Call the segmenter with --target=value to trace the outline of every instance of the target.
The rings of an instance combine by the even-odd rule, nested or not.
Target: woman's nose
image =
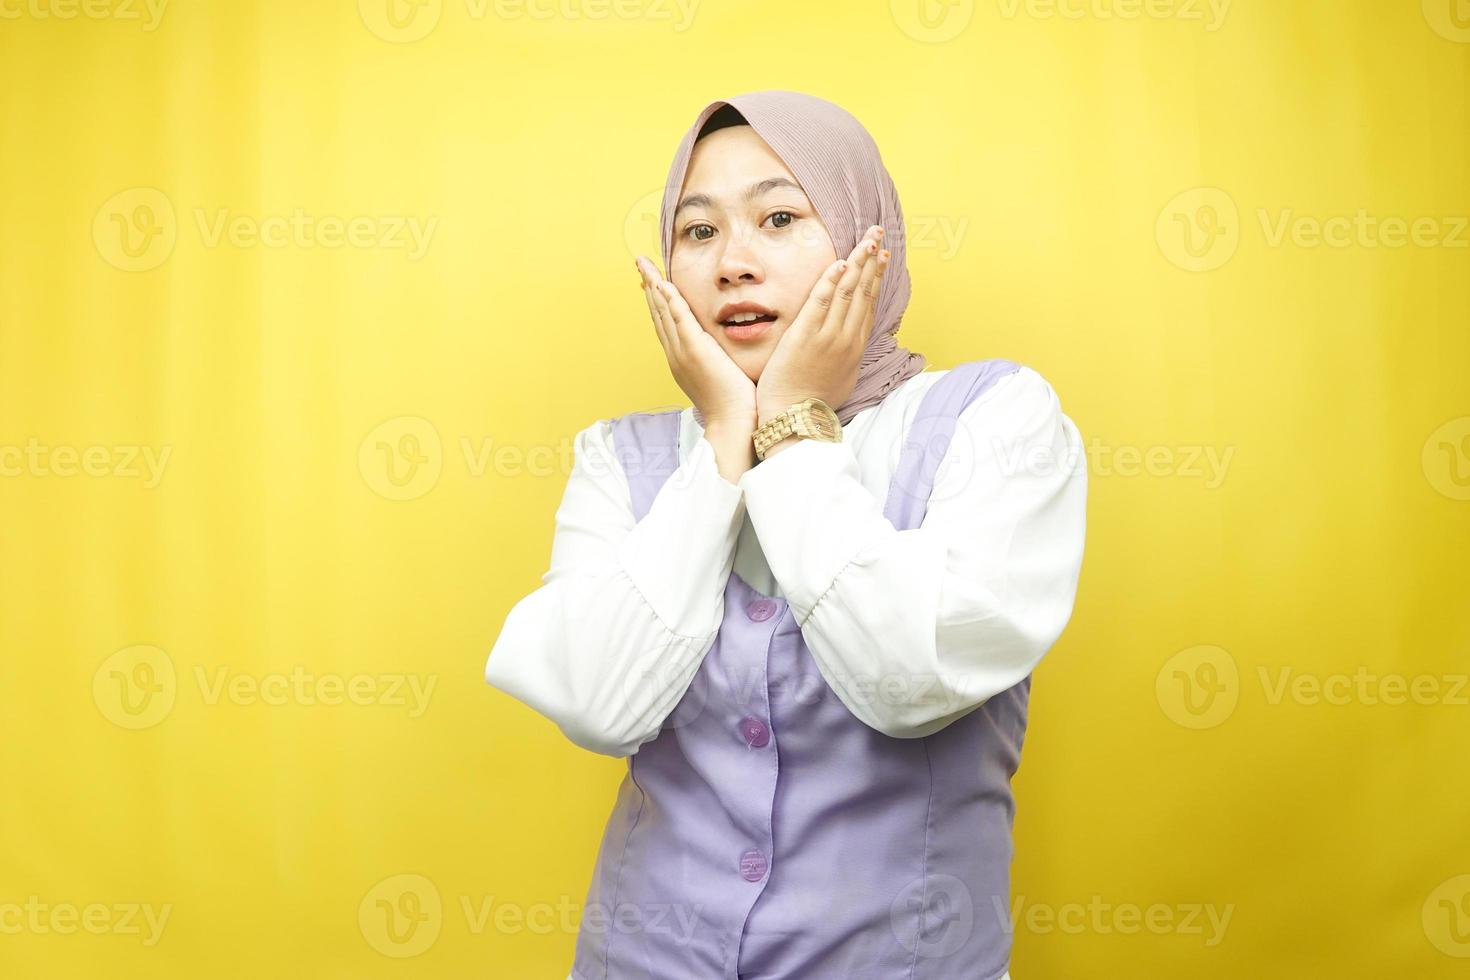
[[[736,282],[762,282],[764,277],[763,264],[755,250],[748,243],[736,242],[727,247],[721,256],[717,270],[719,279],[722,284],[728,284]]]

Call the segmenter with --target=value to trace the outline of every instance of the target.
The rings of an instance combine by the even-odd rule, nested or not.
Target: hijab
[[[665,270],[670,269],[673,243],[673,218],[695,142],[707,121],[723,106],[732,106],[793,173],[825,226],[838,258],[847,255],[872,224],[886,229],[881,244],[890,251],[889,267],[882,277],[871,328],[853,391],[835,411],[844,425],[859,412],[882,401],[888,392],[925,368],[926,357],[898,346],[894,336],[911,294],[910,278],[906,265],[906,240],[903,217],[895,185],[883,164],[875,141],[855,117],[832,102],[794,91],[768,90],[738,95],[706,105],[682,139],[670,169],[662,201],[661,242]],[[698,408],[694,408],[697,422],[704,424]]]

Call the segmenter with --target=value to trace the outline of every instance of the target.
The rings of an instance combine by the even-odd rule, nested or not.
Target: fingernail
[[[883,249],[879,254],[880,259],[885,262],[890,258],[890,253],[888,249]]]

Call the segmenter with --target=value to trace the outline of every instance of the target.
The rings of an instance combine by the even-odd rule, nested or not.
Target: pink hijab
[[[662,203],[661,240],[665,271],[670,268],[673,237],[673,217],[696,137],[710,116],[725,104],[735,108],[796,177],[823,222],[839,259],[852,250],[868,227],[877,224],[886,230],[881,244],[890,250],[890,267],[884,274],[874,314],[873,324],[853,391],[840,406],[834,406],[843,425],[862,410],[880,402],[888,392],[925,367],[926,357],[898,346],[894,337],[911,294],[910,279],[907,269],[904,222],[896,188],[882,161],[876,144],[862,124],[846,110],[826,100],[793,91],[771,90],[744,94],[707,104],[681,141],[670,169]],[[703,425],[700,411],[695,407],[696,420]]]

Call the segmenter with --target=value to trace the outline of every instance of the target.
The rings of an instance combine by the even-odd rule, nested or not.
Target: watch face
[[[840,441],[841,425],[836,414],[823,400],[812,398],[809,405],[809,413],[807,417],[814,431],[813,437],[827,441]]]

